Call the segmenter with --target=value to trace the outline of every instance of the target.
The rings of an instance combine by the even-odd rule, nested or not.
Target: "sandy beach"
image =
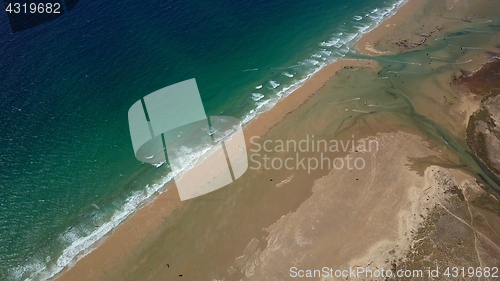
[[[340,269],[356,266],[389,269],[415,269],[439,266],[494,266],[500,264],[500,211],[497,197],[488,185],[488,174],[483,182],[478,181],[476,175],[483,177],[484,171],[471,155],[466,143],[469,117],[481,108],[483,97],[452,81],[464,71],[479,68],[500,51],[493,32],[473,33],[472,38],[478,38],[476,48],[466,52],[463,47],[471,38],[441,39],[458,30],[483,27],[480,23],[497,15],[498,7],[487,8],[493,1],[448,1],[410,0],[391,17],[360,39],[356,46],[357,54],[372,58],[364,60],[344,59],[328,65],[315,74],[298,89],[243,127],[249,156],[258,154],[253,138],[262,146],[265,141],[310,139],[357,143],[353,149],[300,152],[300,159],[317,159],[320,151],[322,159],[362,159],[363,167],[296,169],[252,168],[230,185],[201,197],[182,202],[173,183],[152,202],[139,210],[116,229],[92,251],[58,276],[55,280],[170,280],[175,279],[190,280],[293,280],[291,269],[320,269],[325,266]],[[299,158],[299,152],[273,149],[265,154],[273,159]],[[377,143],[377,149],[361,149],[357,144],[370,142]],[[316,280],[341,280],[335,277],[316,276]]]

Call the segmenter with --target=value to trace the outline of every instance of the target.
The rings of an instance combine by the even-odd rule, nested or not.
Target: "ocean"
[[[137,209],[154,198],[172,177],[168,165],[143,164],[135,159],[129,133],[127,114],[131,105],[144,96],[163,87],[192,78],[196,79],[207,115],[223,115],[236,117],[244,124],[272,106],[326,64],[351,55],[354,42],[400,6],[404,0],[303,1],[293,0],[264,1],[256,0],[239,2],[218,0],[198,1],[81,1],[74,9],[55,20],[33,28],[12,34],[5,11],[0,14],[0,180],[0,280],[44,280],[49,279],[92,249],[96,243]],[[186,155],[186,166],[193,155]]]

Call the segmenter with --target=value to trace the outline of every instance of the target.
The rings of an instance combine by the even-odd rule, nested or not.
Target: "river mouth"
[[[371,57],[380,63],[383,68],[374,78],[373,83],[383,84],[382,89],[377,92],[377,105],[366,100],[362,110],[364,115],[383,112],[403,115],[407,123],[417,127],[426,137],[433,140],[436,144],[446,146],[450,153],[450,161],[433,162],[428,159],[415,166],[425,167],[424,162],[429,165],[436,164],[463,169],[497,192],[500,188],[498,179],[487,166],[487,162],[478,160],[478,154],[471,151],[466,140],[469,116],[480,109],[477,102],[491,94],[492,89],[497,90],[497,66],[500,41],[495,35],[500,31],[500,27],[492,22],[483,23],[479,22],[470,27],[457,30],[449,34],[440,34],[430,42],[430,47],[420,50],[414,50],[398,55]],[[380,87],[367,87],[359,92],[353,91],[351,98],[358,97],[365,91],[370,92]],[[378,99],[385,96],[392,97],[391,102],[384,103]],[[491,61],[482,71],[477,71],[483,64]]]

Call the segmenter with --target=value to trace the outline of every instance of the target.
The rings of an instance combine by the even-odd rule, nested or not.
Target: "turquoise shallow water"
[[[0,280],[46,279],[62,269],[152,196],[168,178],[168,165],[158,167],[138,162],[134,157],[128,129],[127,113],[130,106],[140,98],[160,88],[195,77],[208,115],[224,115],[236,117],[245,122],[272,105],[322,66],[346,55],[357,38],[394,10],[396,1],[353,0],[347,3],[343,1],[246,1],[242,3],[231,1],[212,0],[183,2],[163,1],[139,2],[135,1],[103,2],[81,1],[72,11],[52,22],[12,35],[4,12],[0,17],[0,96]]]

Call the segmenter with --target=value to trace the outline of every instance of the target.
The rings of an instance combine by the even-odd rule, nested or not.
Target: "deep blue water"
[[[53,21],[12,35],[5,11],[0,14],[0,280],[45,279],[55,273],[144,202],[167,179],[168,165],[157,167],[138,162],[134,157],[128,129],[127,113],[130,106],[140,98],[160,88],[191,78],[196,78],[207,115],[229,115],[247,121],[254,115],[270,106],[292,86],[323,65],[347,54],[357,35],[372,26],[391,10],[396,1],[362,0],[343,1],[297,0],[262,0],[240,1],[215,0],[173,1],[81,1],[73,10]]]

